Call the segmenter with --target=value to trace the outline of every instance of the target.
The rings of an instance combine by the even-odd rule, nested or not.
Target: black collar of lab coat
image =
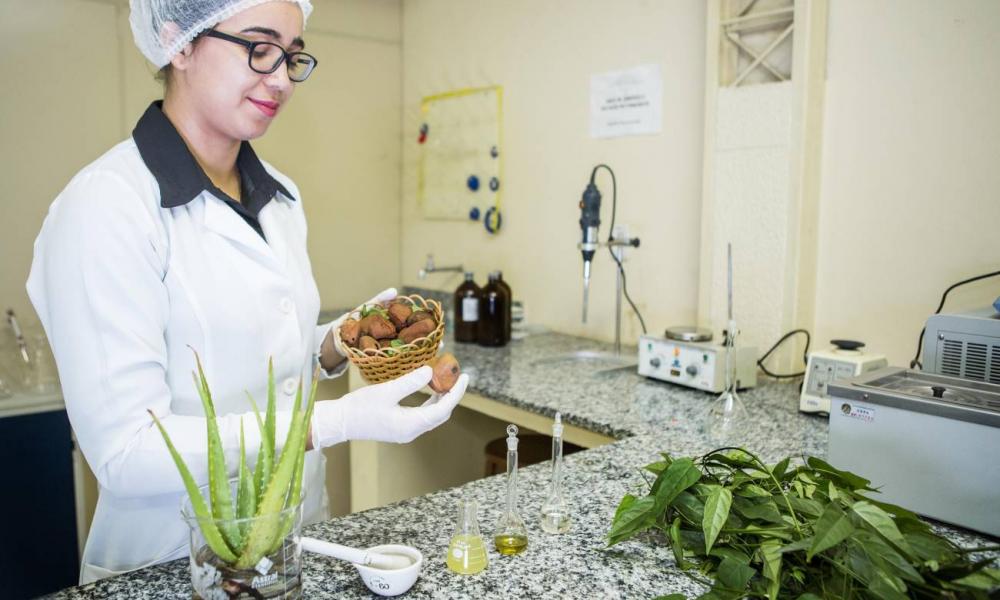
[[[295,200],[291,193],[267,171],[248,142],[242,141],[237,157],[236,166],[240,176],[243,202],[239,202],[215,186],[196,160],[176,128],[162,111],[162,101],[153,101],[139,120],[133,132],[133,138],[142,159],[159,184],[162,208],[174,208],[186,204],[207,190],[229,206],[263,238],[264,234],[258,219],[259,212],[279,191],[291,200]]]

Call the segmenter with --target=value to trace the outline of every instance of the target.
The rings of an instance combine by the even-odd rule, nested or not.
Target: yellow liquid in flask
[[[456,534],[451,539],[446,558],[446,563],[449,569],[460,574],[473,574],[478,573],[487,567],[487,557],[485,544],[481,536],[466,534]]]

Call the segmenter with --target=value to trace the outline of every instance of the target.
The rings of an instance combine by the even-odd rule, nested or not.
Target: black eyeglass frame
[[[305,81],[315,69],[318,64],[316,57],[308,53],[299,51],[289,52],[274,42],[260,41],[251,41],[213,29],[207,29],[202,35],[227,41],[244,46],[248,51],[248,66],[255,72],[261,74],[269,74],[274,72],[283,64],[292,64],[292,60],[299,55],[309,57],[312,61],[312,66],[303,79],[298,80],[292,77],[290,70],[288,73],[289,79],[297,83]],[[253,52],[259,45],[268,45],[276,47],[282,55],[270,70],[261,70],[253,66]]]

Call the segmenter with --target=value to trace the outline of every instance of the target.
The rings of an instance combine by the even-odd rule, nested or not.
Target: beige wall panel
[[[356,36],[367,39],[397,42],[401,39],[401,0],[313,0],[314,11],[310,17],[307,28],[307,36],[310,32],[335,33],[345,36]]]
[[[581,2],[574,0],[487,2],[483,1],[416,0],[403,3],[404,71],[402,281],[417,284],[417,272],[429,251],[441,265],[462,262],[484,285],[488,270],[502,269],[516,296],[525,302],[528,319],[564,331],[609,339],[613,336],[614,269],[606,250],[595,258],[589,324],[580,323],[582,262],[576,246],[580,239],[578,203],[594,164],[606,162],[616,170],[619,187],[618,220],[642,238],[642,248],[630,254],[627,264],[629,289],[653,332],[667,325],[694,321],[697,297],[703,117],[705,4],[699,0],[668,2],[633,0],[618,2]],[[504,231],[490,238],[480,224],[422,220],[415,201],[421,97],[457,88],[492,84],[504,85]],[[660,63],[663,74],[663,133],[599,141],[589,138],[589,87],[592,74],[650,63]],[[602,236],[609,234],[612,184],[604,173],[598,181],[604,196]],[[425,284],[451,291],[460,281],[460,277],[433,274]],[[637,320],[625,311],[624,336],[633,341],[639,332]]]
[[[997,58],[1000,54],[1000,3],[983,0],[943,2],[924,0],[917,2],[869,2],[835,1],[830,5],[828,73],[819,227],[816,316],[818,347],[835,337],[863,339],[872,351],[887,353],[891,365],[906,365],[915,353],[918,334],[948,284],[1000,267],[1000,197],[1000,81]],[[1000,295],[1000,281],[994,278],[952,292],[946,310],[985,306]]]
[[[0,178],[6,185],[0,200],[0,212],[3,216],[3,232],[0,236],[0,306],[14,308],[26,323],[37,321],[24,289],[33,253],[33,243],[49,205],[79,169],[91,162],[121,139],[119,121],[121,106],[116,65],[117,45],[115,6],[72,0],[39,2],[31,0],[4,0],[0,5],[0,81],[5,82],[0,97]]]
[[[400,148],[399,142],[400,58],[398,45],[313,33],[306,38],[309,51],[316,55],[320,64],[309,80],[298,87],[295,96],[265,136],[255,144],[260,155],[292,178],[301,190],[309,224],[309,253],[324,307],[355,306],[385,288],[399,284],[399,204]]]

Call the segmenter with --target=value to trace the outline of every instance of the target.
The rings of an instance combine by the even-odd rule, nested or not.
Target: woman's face
[[[232,42],[212,37],[202,37],[172,61],[175,76],[169,93],[186,95],[185,102],[201,116],[201,126],[234,140],[252,140],[263,135],[272,121],[290,99],[295,85],[288,77],[286,64],[282,63],[272,74],[259,74],[248,66],[248,48]],[[250,8],[218,24],[215,30],[251,41],[264,41],[276,43],[291,52],[303,49],[304,44],[301,39],[303,16],[298,3],[283,1],[272,1]]]

